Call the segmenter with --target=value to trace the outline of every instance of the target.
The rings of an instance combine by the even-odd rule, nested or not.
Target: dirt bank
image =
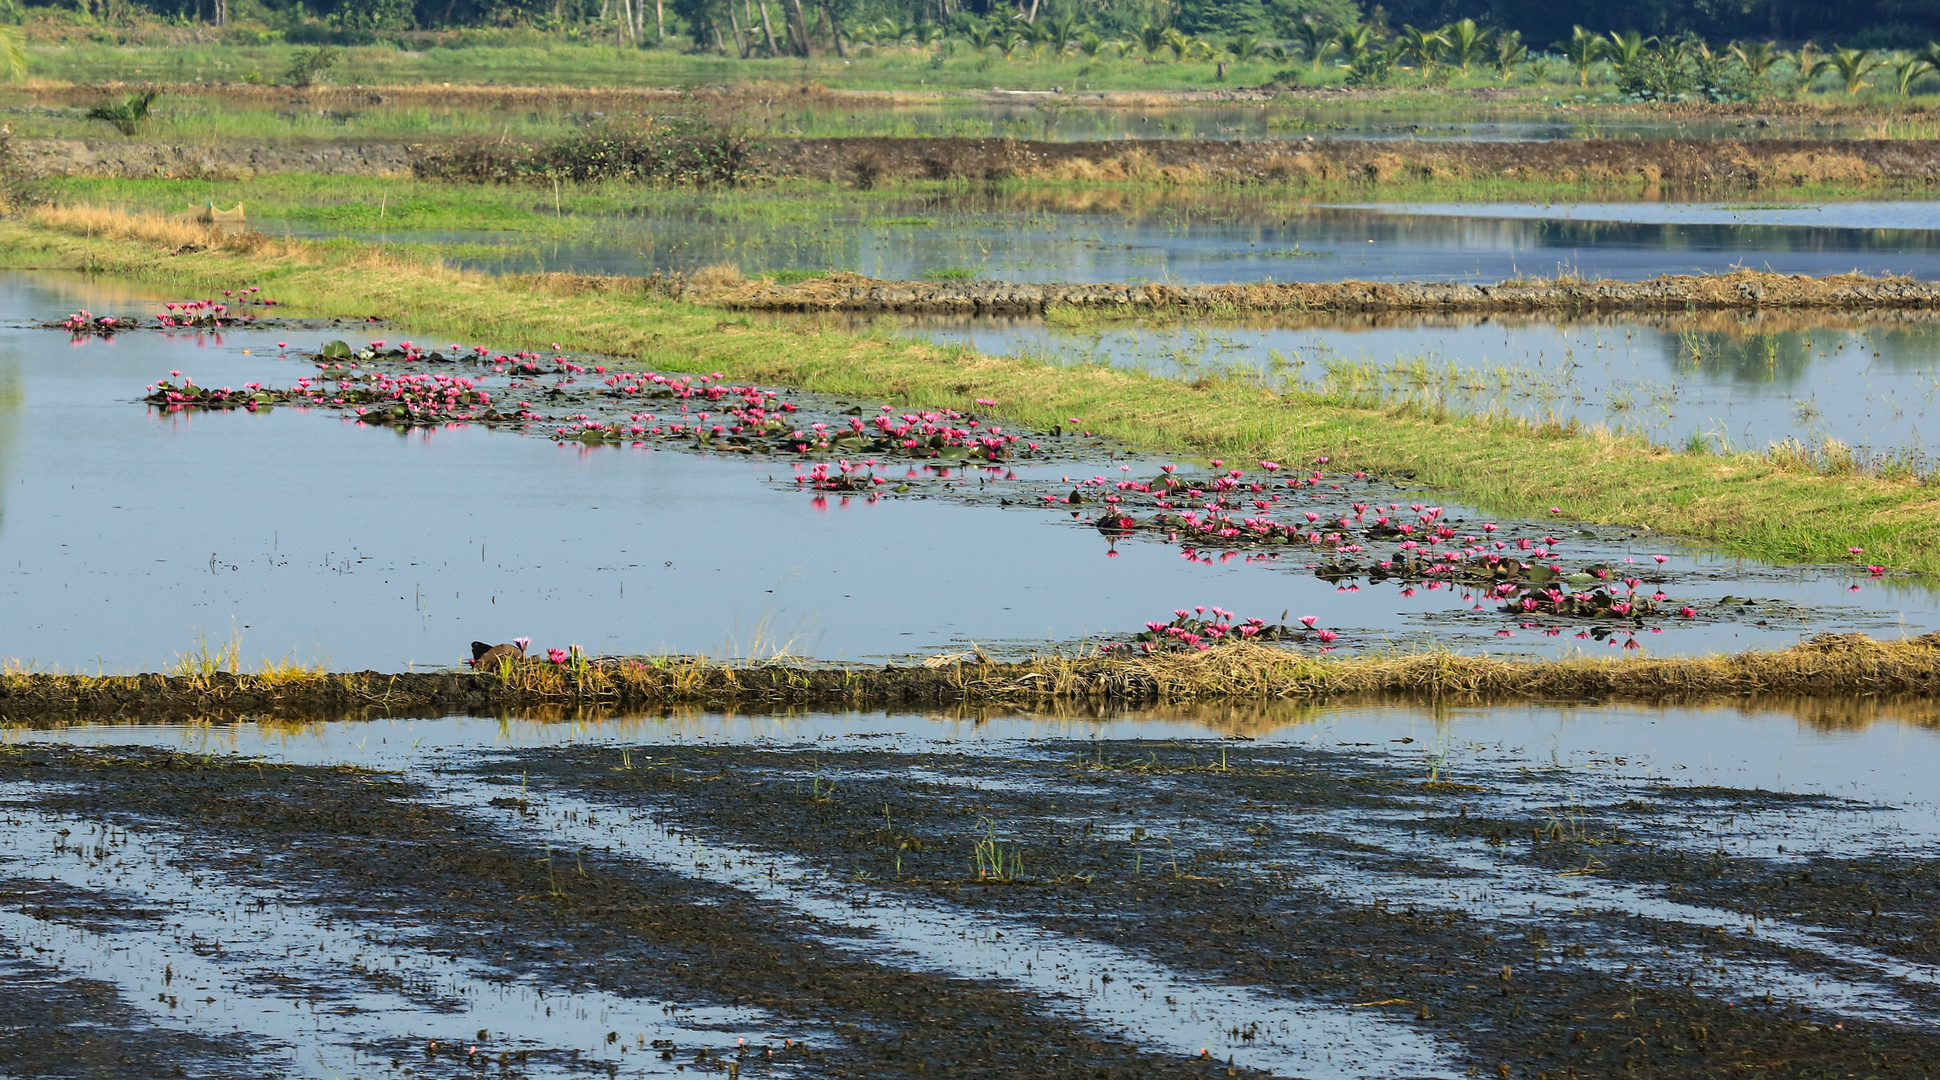
[[[217,144],[148,142],[131,140],[17,139],[12,144],[19,173],[29,179],[62,176],[205,178],[246,178],[257,174],[302,172],[328,175],[399,176],[410,174],[410,148],[398,143],[357,140],[292,139],[267,141],[239,140]]]
[[[1130,316],[1170,313],[1237,315],[1253,312],[1401,313],[1644,312],[1747,311],[1763,309],[1827,309],[1831,310],[1920,309],[1940,306],[1940,282],[1844,275],[1823,278],[1742,271],[1720,276],[1667,275],[1643,281],[1532,280],[1489,285],[1431,282],[1322,282],[1178,286],[1166,284],[1044,284],[993,282],[884,281],[843,272],[792,284],[711,278],[669,286],[703,302],[745,310],[899,312],[973,315],[1038,314],[1057,309]]]
[[[490,713],[557,704],[627,710],[689,704],[711,708],[913,708],[981,704],[1046,707],[1073,704],[1132,706],[1189,701],[1308,700],[1375,694],[1485,702],[1552,700],[1686,701],[1739,695],[1929,695],[1940,682],[1940,635],[1886,643],[1855,634],[1826,634],[1787,650],[1716,657],[1554,661],[1427,654],[1323,660],[1268,646],[1230,645],[1206,652],[999,663],[973,655],[937,658],[921,665],[862,668],[796,663],[726,664],[693,658],[596,660],[579,669],[537,661],[484,675],[467,672],[236,674],[89,676],[16,672],[0,677],[0,723],[31,724],[82,718],[129,718]]]
[[[1807,184],[1929,184],[1940,174],[1940,143],[1932,140],[1590,140],[1531,143],[1328,140],[1124,140],[1091,142],[867,137],[863,138],[763,139],[753,155],[753,172],[769,178],[802,177],[868,187],[888,179],[1131,181],[1178,183],[1380,183],[1429,180],[1507,180],[1634,185],[1640,193],[1664,185],[1678,188],[1781,189]],[[351,175],[445,176],[445,144],[344,140],[236,140],[203,144],[104,139],[19,139],[14,145],[27,175],[234,176],[296,171]],[[508,155],[529,151],[511,143],[491,147]]]

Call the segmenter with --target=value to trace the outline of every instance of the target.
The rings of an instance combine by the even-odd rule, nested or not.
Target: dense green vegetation
[[[1822,9],[1775,0],[1715,5],[1673,0],[1611,12],[1584,4],[1530,5],[1513,0],[1403,0],[1364,7],[1351,0],[1022,0],[1017,6],[995,0],[654,0],[474,0],[149,0],[148,6],[105,0],[65,0],[22,8],[9,0],[2,8],[25,26],[0,29],[0,67],[70,80],[239,81],[305,86],[317,81],[506,81],[529,85],[680,85],[754,78],[817,78],[847,86],[1174,86],[1277,83],[1607,86],[1630,100],[1734,100],[1823,90],[1851,95],[1869,88],[1904,95],[1940,68],[1940,16],[1897,4],[1887,19],[1864,4]],[[352,57],[335,49],[383,46]]]

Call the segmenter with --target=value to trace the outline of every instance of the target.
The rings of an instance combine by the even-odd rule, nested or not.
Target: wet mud
[[[119,850],[161,852],[162,872],[249,883],[270,904],[298,903],[347,934],[408,941],[518,985],[700,1009],[753,1008],[770,1017],[765,1044],[618,1030],[596,1048],[470,1029],[460,1017],[361,1047],[367,1060],[431,1074],[634,1075],[677,1068],[728,1076],[1239,1076],[1279,1038],[1272,1012],[1218,1018],[1204,1055],[1165,1049],[1164,1025],[1187,1022],[1169,994],[1225,988],[1382,1031],[1414,1032],[1429,1055],[1346,1065],[1363,1047],[1317,1045],[1315,1068],[1286,1075],[1928,1077],[1940,1015],[1933,941],[1936,864],[1917,835],[1898,843],[1865,835],[1866,821],[1891,809],[1853,800],[1711,786],[1633,783],[1403,747],[1294,747],[1227,740],[1044,740],[987,749],[872,749],[865,743],[698,747],[670,744],[490,751],[403,773],[283,765],[149,749],[12,746],[0,751],[9,837],[36,822],[73,822],[73,857],[112,866]],[[130,871],[127,894],[23,888],[11,877],[0,906],[58,924],[139,926],[154,916]],[[268,992],[342,1010],[412,974],[345,958],[340,973],[298,963]],[[1063,996],[965,971],[1067,940],[1115,961],[1081,971]],[[901,946],[911,910],[963,926],[959,971],[924,970]],[[72,1038],[32,978],[0,985],[17,1040]],[[141,1046],[148,1075],[208,1075],[224,1045],[176,1034]],[[1107,1023],[1102,996],[1138,965],[1158,965],[1174,983],[1147,993],[1146,1030]],[[240,944],[218,933],[199,945],[217,965]],[[113,990],[95,987],[98,1015],[113,1014]],[[50,1058],[26,1075],[73,1075]],[[26,851],[0,845],[0,874]]]
[[[596,791],[595,803],[628,807],[733,847],[792,852],[878,887],[1029,920],[1062,932],[1147,951],[1176,968],[1408,1018],[1467,1048],[1467,1068],[1508,1075],[1811,1075],[1821,1068],[1881,1076],[1927,1076],[1938,996],[1921,976],[1897,985],[1913,1016],[1906,1025],[1821,1017],[1810,994],[1791,999],[1760,969],[1788,966],[1832,988],[1851,975],[1838,950],[1875,947],[1933,969],[1934,860],[1911,852],[1886,860],[1896,886],[1887,894],[1857,873],[1817,884],[1824,862],[1709,854],[1676,820],[1681,798],[1701,799],[1711,820],[1784,811],[1796,800],[1759,791],[1663,789],[1645,799],[1538,809],[1517,820],[1490,820],[1472,809],[1498,795],[1481,785],[1429,779],[1342,753],[1251,750],[1241,744],[1104,743],[1043,746],[1019,760],[797,748],[771,754],[658,747],[615,770],[612,752],[562,752],[519,764],[535,790]],[[1632,911],[1571,902],[1570,873],[1644,894],[1716,903],[1752,923],[1830,920],[1825,952],[1809,951],[1741,929],[1697,928],[1639,905]],[[1524,916],[1435,903],[1436,894],[1501,887],[1467,852],[1559,882],[1562,906]],[[1371,870],[1358,903],[1327,888]],[[1433,883],[1387,899],[1384,878]],[[1015,862],[995,870],[990,849],[1010,851]],[[1863,929],[1837,908],[1859,908]]]
[[[421,943],[563,991],[592,986],[622,996],[706,1005],[756,1006],[801,1030],[834,1030],[840,1042],[793,1039],[777,1048],[636,1045],[633,1053],[728,1075],[1018,1075],[1122,1078],[1215,1075],[1207,1064],[1164,1057],[1045,1017],[1025,994],[883,966],[730,890],[585,851],[556,850],[495,834],[472,818],[426,802],[414,784],[354,770],[279,768],[150,752],[75,754],[37,750],[0,755],[0,778],[61,786],[40,797],[14,800],[14,810],[81,815],[168,837],[200,873],[246,875],[354,922],[413,925]],[[466,1052],[446,1066],[436,1049],[420,1045],[379,1048],[420,1061],[434,1074],[480,1064]],[[512,1076],[546,1057],[577,1059],[565,1048],[527,1048],[518,1061],[497,1063]],[[499,1048],[482,1035],[453,1031],[444,1037],[478,1045],[492,1062]],[[575,1072],[606,1075],[607,1065],[588,1060]],[[346,969],[346,987],[370,976]],[[505,800],[518,800],[515,782],[504,785]],[[297,991],[327,996],[328,985]]]

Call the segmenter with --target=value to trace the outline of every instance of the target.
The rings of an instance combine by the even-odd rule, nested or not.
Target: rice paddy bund
[[[1940,162],[1909,57],[1895,99],[1796,90],[1735,103],[1640,104],[1595,90],[1624,70],[1598,52],[1553,88],[1406,73],[1404,88],[1334,87],[1330,70],[1267,71],[1270,43],[1200,66],[1194,40],[1113,53],[963,57],[869,28],[853,56],[757,59],[590,41],[296,51],[279,42],[181,42],[170,59],[141,44],[29,40],[63,76],[0,91],[0,1074],[25,1077],[585,1077],[1516,1078],[1929,1077],[1940,1052],[1940,803],[1940,514],[1930,424],[1940,389]],[[312,65],[301,86],[205,80],[238,64]],[[804,11],[740,9],[747,41],[774,16],[792,44]],[[577,86],[523,85],[569,56]]]

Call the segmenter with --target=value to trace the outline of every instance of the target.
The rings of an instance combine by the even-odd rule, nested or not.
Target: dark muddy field
[[[0,1054],[20,1076],[643,1075],[688,1071],[757,1076],[1929,1076],[1939,1042],[1940,912],[1929,775],[1940,739],[1890,720],[1818,730],[1767,712],[1535,709],[1466,714],[1311,709],[1237,737],[1213,738],[1183,714],[1093,720],[859,715],[679,717],[623,722],[439,721],[219,727],[80,727],[0,749],[0,931],[13,977],[0,990]]]

